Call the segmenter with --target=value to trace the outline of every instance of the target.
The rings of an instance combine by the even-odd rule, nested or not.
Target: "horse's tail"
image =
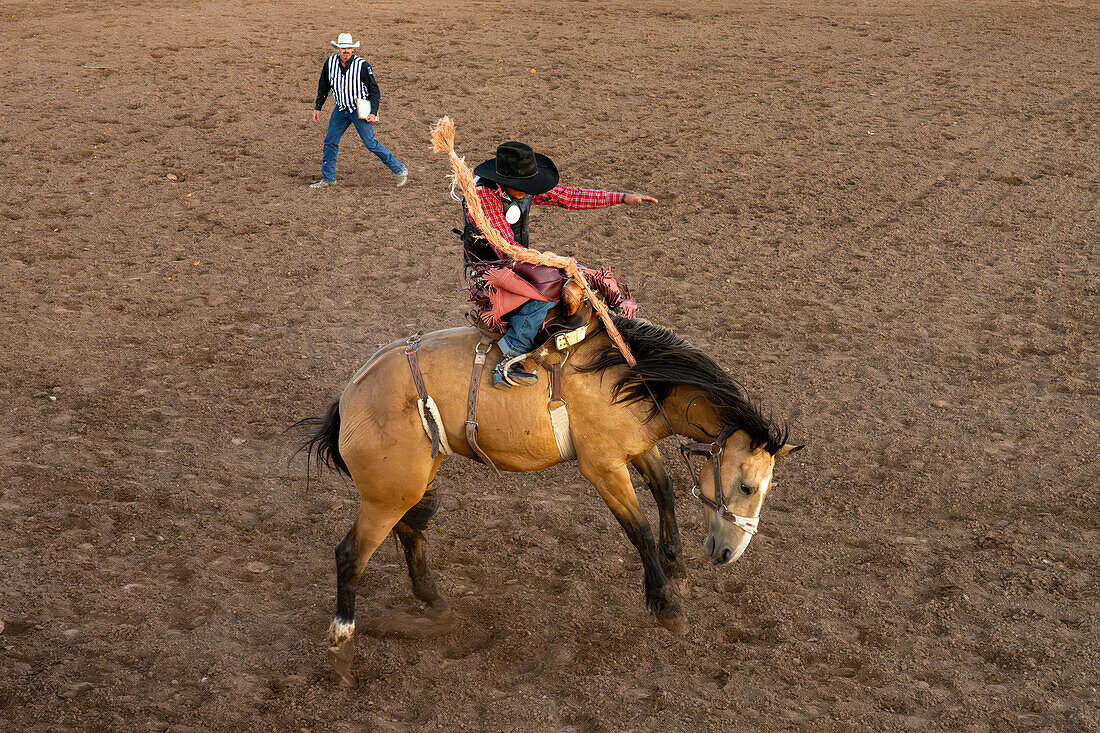
[[[350,472],[339,451],[340,416],[339,411],[339,398],[335,398],[329,405],[323,417],[317,418],[306,418],[295,423],[293,427],[307,425],[316,426],[316,430],[299,448],[299,452],[305,449],[308,457],[315,459],[319,465],[323,464],[331,469],[340,471],[350,477]]]

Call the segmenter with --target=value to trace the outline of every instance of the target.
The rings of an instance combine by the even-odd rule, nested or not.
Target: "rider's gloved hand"
[[[625,299],[618,306],[618,311],[623,318],[632,319],[636,316],[638,307],[636,302],[632,299]]]

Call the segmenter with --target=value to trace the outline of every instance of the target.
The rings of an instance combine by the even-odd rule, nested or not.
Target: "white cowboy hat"
[[[338,49],[349,48],[357,48],[360,46],[360,42],[353,42],[352,35],[349,33],[340,33],[337,41],[330,41],[331,45]]]

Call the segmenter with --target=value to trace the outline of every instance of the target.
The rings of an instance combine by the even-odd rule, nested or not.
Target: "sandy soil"
[[[1081,2],[875,3],[515,3],[127,2],[8,2],[0,6],[0,622],[0,717],[8,730],[692,730],[1082,730],[1100,728],[1098,414],[1100,9]],[[535,214],[536,241],[642,282],[642,312],[706,349],[792,423],[809,448],[781,467],[756,540],[740,563],[716,570],[702,559],[700,515],[671,449],[692,583],[684,602],[694,630],[674,639],[644,611],[640,561],[608,511],[572,466],[497,481],[485,468],[456,458],[441,469],[444,508],[429,531],[437,578],[460,616],[455,632],[421,639],[385,632],[385,620],[418,613],[399,553],[387,542],[365,572],[360,597],[359,689],[348,693],[331,683],[323,638],[333,606],[332,548],[351,522],[357,498],[350,483],[330,473],[308,481],[289,423],[318,413],[377,345],[412,332],[461,324],[456,205],[447,199],[444,160],[428,151],[427,125],[445,112],[457,119],[460,150],[478,163],[503,139],[525,139],[555,158],[567,183],[655,194],[661,206]],[[341,29],[362,37],[384,94],[378,137],[411,168],[405,189],[348,134],[339,159],[340,188],[314,192],[324,126],[308,121],[320,64]]]

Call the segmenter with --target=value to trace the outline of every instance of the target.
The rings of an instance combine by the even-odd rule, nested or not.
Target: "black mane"
[[[745,430],[749,436],[751,450],[761,446],[773,456],[787,442],[788,426],[778,424],[763,414],[744,388],[727,373],[709,356],[668,329],[641,319],[626,320],[616,317],[615,324],[637,361],[636,367],[627,369],[611,388],[616,402],[632,404],[650,400],[650,389],[657,401],[651,405],[647,419],[652,421],[659,413],[659,407],[677,387],[695,387],[716,409],[724,426],[731,430]],[[627,366],[624,357],[614,345],[610,344],[578,370],[585,372],[600,372],[616,366]]]

